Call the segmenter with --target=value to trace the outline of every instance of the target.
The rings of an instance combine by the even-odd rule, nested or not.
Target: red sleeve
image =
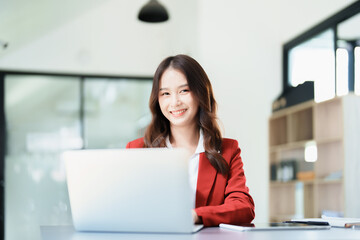
[[[127,143],[126,148],[144,148],[144,139],[142,138],[138,138],[140,139],[137,139]]]
[[[224,153],[223,156],[228,161],[230,168],[226,183],[225,188],[219,189],[213,188],[214,194],[224,194],[224,202],[219,204],[214,203],[210,203],[206,206],[199,207],[195,209],[198,216],[202,218],[204,226],[217,226],[221,223],[236,224],[249,223],[255,218],[254,205],[253,200],[246,185],[246,179],[244,173],[242,160],[240,156],[240,149],[236,140],[232,142],[230,149],[231,149],[230,153]],[[229,162],[226,158],[230,159]],[[221,176],[217,176],[218,179]]]

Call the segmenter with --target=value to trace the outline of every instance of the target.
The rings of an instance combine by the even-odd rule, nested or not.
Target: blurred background
[[[46,0],[27,1],[23,0],[0,0],[0,40],[7,43],[6,47],[0,47],[0,70],[7,73],[4,78],[4,104],[7,138],[7,149],[5,161],[5,239],[40,239],[39,225],[71,224],[71,213],[67,193],[64,169],[59,157],[61,152],[66,149],[93,148],[123,148],[127,142],[141,136],[150,119],[148,100],[154,71],[164,57],[181,53],[191,55],[201,63],[210,78],[218,105],[218,113],[224,136],[237,139],[241,148],[247,182],[256,205],[256,222],[267,222],[269,217],[268,188],[269,181],[268,152],[268,120],[273,102],[282,92],[282,47],[284,43],[354,2],[350,0],[308,0],[298,1],[276,0],[269,1],[263,0],[246,1],[232,0],[219,1],[209,0],[161,0],[162,4],[167,8],[170,18],[167,22],[154,24],[141,22],[137,18],[139,10],[148,1],[144,0],[66,0],[62,1]]]

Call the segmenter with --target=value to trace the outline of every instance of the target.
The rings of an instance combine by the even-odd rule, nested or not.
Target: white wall
[[[282,44],[338,11],[354,0],[306,0],[300,1],[278,0],[256,0],[250,1],[228,0],[219,1],[211,0],[185,1],[161,0],[169,9],[172,19],[167,23],[152,25],[141,23],[136,20],[137,12],[145,0],[120,1],[113,0],[101,1],[97,0],[87,1],[83,0],[71,1],[39,1],[39,6],[22,5],[20,0],[13,5],[6,5],[12,12],[1,11],[0,22],[0,38],[9,41],[9,49],[0,50],[0,68],[45,71],[76,72],[128,75],[152,75],[157,65],[164,56],[179,53],[186,53],[195,56],[204,67],[211,79],[219,106],[219,116],[224,126],[225,136],[237,139],[241,146],[249,186],[256,203],[256,222],[266,222],[268,217],[268,139],[267,120],[271,112],[271,102],[281,93],[281,58]],[[26,6],[31,8],[25,12]]]
[[[137,20],[137,14],[141,8],[148,0],[107,0],[103,1],[95,0],[88,1],[84,0],[69,1],[41,0],[32,8],[24,1],[25,7],[30,7],[29,12],[24,11],[21,4],[22,0],[18,0],[17,4],[8,6],[14,14],[9,14],[5,11],[0,12],[0,29],[6,29],[0,33],[0,38],[9,42],[9,47],[4,50],[0,49],[0,68],[7,69],[15,69],[63,72],[83,72],[87,73],[147,76],[151,76],[162,59],[170,54],[181,52],[191,54],[196,46],[196,2],[191,0],[179,1],[163,1],[170,13],[170,19],[167,23],[155,24],[144,23]]]
[[[271,103],[282,91],[282,44],[286,42],[355,1],[337,0],[306,0],[300,1],[278,0],[254,0],[250,1],[228,0],[219,1],[213,0],[199,0],[198,51],[198,58],[208,73],[214,87],[215,95],[219,105],[219,117],[225,127],[225,136],[237,139],[242,149],[242,155],[246,172],[247,182],[256,204],[256,222],[268,222],[268,128],[267,121],[271,111]]]

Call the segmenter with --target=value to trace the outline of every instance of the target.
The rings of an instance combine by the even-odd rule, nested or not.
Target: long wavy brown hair
[[[222,136],[216,119],[217,119],[216,113],[217,105],[213,93],[210,81],[205,71],[197,61],[189,56],[185,55],[177,55],[175,56],[171,56],[163,60],[158,67],[154,75],[152,90],[149,101],[149,105],[152,115],[152,120],[145,133],[144,139],[145,147],[151,148],[162,147],[166,147],[166,137],[170,135],[170,124],[167,118],[162,114],[158,100],[160,81],[163,74],[167,69],[171,67],[182,72],[187,79],[190,90],[194,93],[194,97],[199,101],[199,109],[197,115],[197,124],[203,131],[205,153],[211,164],[217,171],[224,175],[228,174],[229,166],[221,154]]]

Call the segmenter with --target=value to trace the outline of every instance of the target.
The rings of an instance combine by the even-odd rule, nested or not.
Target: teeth
[[[187,110],[180,110],[178,111],[173,111],[170,113],[176,114],[180,114],[186,111]]]

